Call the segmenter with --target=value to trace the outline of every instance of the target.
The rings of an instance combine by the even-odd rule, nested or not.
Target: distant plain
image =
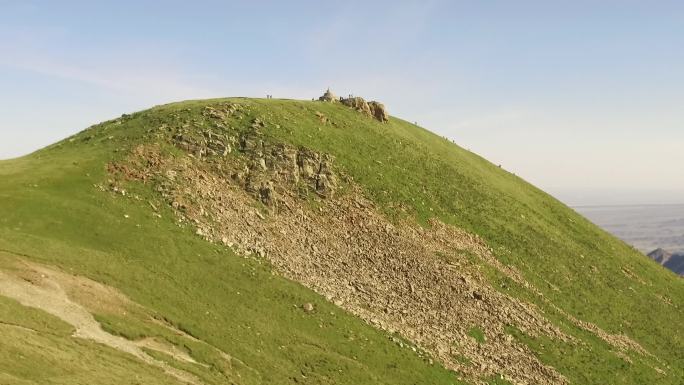
[[[647,253],[657,248],[662,248],[671,252],[684,252],[684,204],[678,205],[626,205],[604,206],[578,206],[572,208],[602,228],[643,252]]]

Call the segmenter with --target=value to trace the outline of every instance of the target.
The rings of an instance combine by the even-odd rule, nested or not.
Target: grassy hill
[[[476,322],[497,316],[496,303],[524,303],[534,317],[563,338],[503,319],[501,326],[527,359],[551,368],[542,383],[556,377],[573,384],[680,384],[684,374],[684,344],[681,322],[684,312],[684,282],[551,197],[503,169],[415,125],[393,118],[384,124],[337,103],[233,98],[169,104],[102,123],[24,158],[0,161],[0,287],[0,383],[17,384],[139,383],[274,384],[396,384],[515,383],[524,378],[491,360],[478,363],[476,354],[498,344],[501,330]],[[319,213],[324,220],[333,201],[357,196],[369,200],[373,217],[385,225],[408,233],[437,231],[441,226],[477,237],[469,247],[446,257],[439,251],[422,257],[428,272],[445,270],[436,257],[455,258],[486,295],[499,301],[462,302],[484,314],[466,327],[469,337],[457,334],[448,353],[431,337],[402,328],[398,320],[411,317],[373,308],[373,302],[352,299],[337,306],[324,298],[330,293],[348,293],[332,286],[334,277],[311,280],[275,253],[259,255],[221,241],[220,229],[233,228],[210,202],[228,191],[240,211],[244,206],[270,221],[283,217],[259,199],[237,188],[233,172],[255,159],[246,150],[256,131],[264,149],[283,145],[331,157],[339,180],[335,198],[326,198],[299,182],[296,203],[302,212]],[[198,153],[178,143],[206,143],[207,132],[221,136],[224,146],[234,137],[229,154]],[[78,329],[65,314],[80,314],[96,339],[71,337]],[[198,177],[183,184],[165,174],[172,168]],[[189,199],[181,210],[169,197],[175,192]],[[322,261],[333,264],[340,260],[332,251]],[[26,293],[44,297],[45,301],[33,303]],[[208,179],[220,187],[204,192]],[[416,291],[432,287],[416,281]],[[315,250],[327,248],[324,236]]]

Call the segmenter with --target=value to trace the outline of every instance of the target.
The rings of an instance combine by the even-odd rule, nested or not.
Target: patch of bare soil
[[[145,348],[157,351],[169,355],[175,359],[179,361],[195,364],[200,364],[194,359],[185,351],[172,344],[160,339],[147,337],[140,340],[134,341],[135,345],[141,348]],[[200,365],[207,366],[206,364],[202,364]]]
[[[136,357],[147,364],[161,368],[167,374],[186,384],[202,384],[200,380],[191,373],[175,368],[146,354],[141,348],[145,347],[165,353],[180,361],[196,363],[193,359],[179,349],[162,342],[150,339],[131,341],[104,331],[83,302],[77,302],[76,297],[97,308],[103,306],[109,309],[125,309],[132,303],[115,290],[85,278],[71,275],[36,264],[17,261],[15,268],[0,272],[0,295],[13,299],[25,306],[39,309],[57,317],[75,328],[74,337],[92,340]],[[72,297],[67,293],[79,293]]]

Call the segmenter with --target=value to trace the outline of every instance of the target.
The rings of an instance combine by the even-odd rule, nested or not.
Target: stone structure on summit
[[[318,99],[320,101],[333,103],[338,102],[348,107],[352,108],[381,122],[389,122],[389,115],[383,103],[375,101],[367,102],[363,97],[355,97],[351,95],[346,98],[342,98],[338,97],[328,88],[324,94]]]
[[[338,101],[341,99],[338,97],[328,88],[324,94],[318,99],[319,101],[334,102]]]

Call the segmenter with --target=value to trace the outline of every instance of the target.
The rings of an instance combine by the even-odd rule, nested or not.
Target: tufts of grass
[[[502,377],[503,376],[498,375],[494,375],[496,376],[492,376],[485,381],[489,385],[513,385],[513,384]]]
[[[470,328],[467,334],[474,339],[480,344],[484,344],[486,341],[486,337],[482,329],[478,327],[474,327]]]

